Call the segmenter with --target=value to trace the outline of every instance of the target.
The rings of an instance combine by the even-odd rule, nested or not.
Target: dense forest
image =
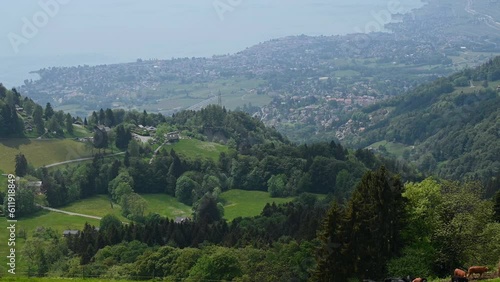
[[[1,88],[2,120],[8,127],[0,137],[44,136],[48,138],[72,137],[73,123],[77,122],[95,134],[86,141],[95,154],[91,162],[54,169],[36,168],[29,164],[29,158],[20,153],[16,158],[16,175],[24,177],[19,180],[17,198],[19,220],[34,213],[43,205],[57,208],[96,195],[108,195],[111,204],[120,204],[123,215],[132,222],[125,224],[113,215],[104,216],[99,226],[84,225],[78,234],[64,238],[52,228],[40,228],[32,233],[22,235],[26,240],[22,253],[29,261],[28,275],[59,277],[92,277],[138,279],[164,278],[173,280],[294,281],[344,281],[364,279],[381,279],[388,276],[441,277],[449,275],[454,268],[480,264],[494,267],[500,257],[500,197],[498,177],[484,182],[472,178],[455,181],[423,177],[410,162],[382,157],[367,149],[350,150],[335,141],[301,145],[293,144],[275,130],[244,113],[211,105],[199,111],[184,111],[170,117],[144,112],[102,109],[82,120],[52,109],[49,103],[44,108],[21,96],[17,91]],[[267,191],[273,198],[293,196],[293,201],[282,205],[267,204],[259,216],[248,218],[239,217],[229,222],[224,219],[224,199],[220,198],[221,193],[233,189]],[[163,192],[192,207],[192,218],[182,222],[145,212],[147,203],[140,195]],[[185,138],[217,143],[229,148],[214,158],[202,156],[192,158],[160,145],[168,141],[164,135],[169,132],[177,132]],[[435,83],[435,95],[450,91],[445,79]],[[487,148],[494,148],[498,139],[484,139],[480,150],[493,155]],[[470,113],[470,120],[481,119],[489,113],[487,109]],[[154,140],[144,143],[132,138],[133,134],[151,135]],[[106,151],[124,151],[123,157],[105,158]],[[28,183],[38,180],[44,183],[39,191]],[[140,129],[148,126],[158,128],[154,134]],[[493,94],[486,94],[491,105]]]
[[[500,57],[497,57],[474,69],[468,68],[449,77],[441,78],[430,84],[423,85],[403,96],[365,108],[359,115],[370,121],[368,127],[356,136],[351,136],[351,142],[357,146],[364,147],[379,141],[385,141],[403,144],[407,147],[405,158],[410,161],[415,162],[422,171],[431,173],[443,178],[460,179],[466,178],[487,181],[498,176],[500,164]]]

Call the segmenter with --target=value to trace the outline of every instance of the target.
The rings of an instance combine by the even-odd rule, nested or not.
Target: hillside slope
[[[371,145],[381,141],[402,144],[405,148],[400,156],[417,164],[422,170],[434,173],[442,177],[456,179],[467,177],[485,180],[499,173],[500,160],[500,56],[496,58],[475,69],[467,69],[446,78],[442,78],[431,84],[422,85],[407,95],[372,106],[356,114],[352,121],[341,129],[346,141],[359,147],[370,147],[383,152],[387,149],[383,146],[375,147]]]

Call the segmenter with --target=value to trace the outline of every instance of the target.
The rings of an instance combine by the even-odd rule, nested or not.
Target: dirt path
[[[149,164],[152,164],[154,160],[155,157],[159,151],[164,145],[168,143],[169,142],[165,142],[161,144],[154,152],[152,157],[149,162]]]
[[[39,206],[40,208],[54,212],[62,213],[68,215],[74,216],[78,216],[82,217],[95,219],[100,220],[103,218],[95,216],[89,215],[88,215],[77,213],[70,212],[56,209],[42,206]]]
[[[61,162],[56,163],[47,165],[44,167],[48,168],[71,163],[80,162],[84,161],[91,160],[94,158],[92,157],[86,157],[88,158],[83,158],[72,160]],[[109,155],[105,155],[104,157],[108,157],[115,156],[123,154],[126,154],[123,152],[118,153]]]

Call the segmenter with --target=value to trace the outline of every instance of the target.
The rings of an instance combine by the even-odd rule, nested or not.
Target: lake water
[[[5,10],[9,10],[0,19],[0,81],[9,87],[22,84],[23,79],[36,77],[28,75],[29,71],[52,66],[88,65],[134,61],[138,59],[207,56],[237,52],[255,44],[271,39],[291,35],[330,35],[381,30],[385,22],[392,20],[391,14],[398,12],[408,12],[423,5],[420,0],[285,0],[200,0],[196,1],[176,0],[151,0],[147,1],[125,0],[89,0],[85,1],[65,0],[66,4],[59,5],[43,24],[39,26],[33,36],[17,46],[17,54],[9,38],[9,34],[23,35],[22,30],[25,24],[23,18],[33,22],[35,17],[46,11],[35,1],[9,1]]]

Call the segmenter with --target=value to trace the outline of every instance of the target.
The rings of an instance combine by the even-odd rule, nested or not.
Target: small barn
[[[170,132],[166,134],[165,135],[166,140],[169,142],[175,142],[179,141],[180,138],[179,133],[178,131],[173,131],[175,132]]]
[[[63,236],[65,237],[74,236],[78,236],[80,231],[78,230],[64,230],[63,232]]]
[[[190,220],[190,218],[186,217],[176,217],[174,221],[174,222],[179,224],[182,223],[186,222]]]

